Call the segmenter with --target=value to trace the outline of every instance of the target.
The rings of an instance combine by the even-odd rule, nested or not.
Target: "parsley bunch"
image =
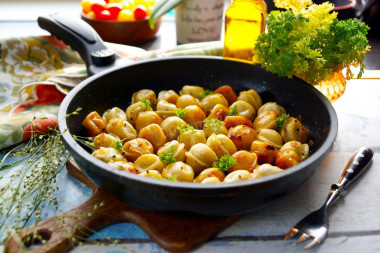
[[[350,66],[360,66],[359,79],[364,71],[365,66],[363,62],[367,51],[369,51],[368,41],[366,35],[369,28],[365,23],[360,23],[357,19],[337,20],[337,12],[331,12],[334,6],[327,2],[319,5],[312,4],[299,10],[293,9],[289,7],[286,11],[274,11],[270,12],[267,18],[267,32],[261,34],[255,47],[255,52],[258,56],[261,64],[267,71],[276,73],[280,76],[285,76],[290,77],[295,76],[299,77],[312,84],[318,83],[319,81],[327,79],[335,72],[347,67],[346,78],[349,79],[353,77]]]

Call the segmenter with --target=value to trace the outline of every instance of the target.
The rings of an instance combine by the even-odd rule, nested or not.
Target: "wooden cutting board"
[[[151,211],[138,208],[131,205],[109,193],[105,189],[99,188],[82,172],[73,159],[70,159],[67,164],[67,170],[75,177],[93,190],[92,196],[85,202],[77,207],[58,215],[42,221],[34,225],[24,228],[17,234],[9,238],[5,247],[5,252],[20,252],[23,250],[20,246],[20,238],[28,246],[38,243],[30,241],[26,242],[35,230],[47,242],[30,252],[67,252],[96,231],[113,224],[124,222],[131,222],[137,225],[150,236],[152,240],[164,249],[170,252],[184,252],[193,249],[211,238],[238,219],[239,215],[226,217],[217,217],[198,215],[189,213],[158,211]]]

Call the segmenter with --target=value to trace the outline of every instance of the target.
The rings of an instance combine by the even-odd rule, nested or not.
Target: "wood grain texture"
[[[150,236],[150,238],[164,249],[173,252],[182,252],[190,250],[211,238],[236,220],[240,216],[220,217],[203,216],[187,213],[175,213],[144,210],[133,206],[115,197],[111,194],[101,188],[97,188],[80,170],[72,159],[67,164],[67,170],[79,180],[94,190],[93,195],[85,202],[77,207],[72,209],[57,216],[47,219],[29,227],[22,229],[17,236],[12,236],[8,241],[5,247],[5,252],[20,252],[24,249],[20,248],[19,238],[24,241],[35,232],[43,237],[48,242],[31,252],[40,253],[44,252],[51,253],[66,252],[95,232],[106,226],[122,222],[131,222],[137,225]],[[25,244],[34,244],[30,242]]]

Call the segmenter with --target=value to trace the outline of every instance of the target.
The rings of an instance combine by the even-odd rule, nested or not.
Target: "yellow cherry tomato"
[[[134,15],[132,11],[127,9],[124,9],[120,11],[118,17],[117,16],[117,21],[123,22],[128,21],[133,21],[135,20]]]
[[[88,0],[82,0],[81,3],[82,11],[86,14],[90,12],[91,11],[92,1]]]
[[[93,19],[96,19],[96,16],[94,12],[93,11],[89,11],[87,14],[87,16]]]

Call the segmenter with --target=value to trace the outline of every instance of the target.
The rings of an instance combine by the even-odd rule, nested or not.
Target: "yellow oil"
[[[223,56],[227,59],[237,60],[254,64],[259,62],[253,51],[258,37],[265,29],[265,20],[267,13],[267,8],[266,3],[262,0],[232,0],[225,14],[225,28],[224,47]]]

